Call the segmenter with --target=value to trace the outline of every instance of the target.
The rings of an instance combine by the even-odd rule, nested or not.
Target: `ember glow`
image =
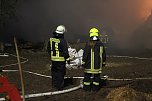
[[[130,46],[130,38],[131,40],[134,34],[134,31],[138,29],[143,23],[145,23],[151,14],[152,8],[152,0],[115,0],[111,1],[109,0],[109,2],[107,2],[107,5],[109,5],[109,9],[108,7],[105,11],[109,13],[108,14],[106,17],[109,19],[107,20],[110,24],[110,27],[111,25],[114,32],[115,33],[113,38],[114,38],[116,44],[120,47],[125,48]],[[141,40],[136,40],[139,41]]]
[[[152,11],[152,0],[142,0],[145,2],[143,3],[142,4],[140,8],[141,9],[139,13],[139,17],[144,21],[146,21],[149,16],[151,15]]]

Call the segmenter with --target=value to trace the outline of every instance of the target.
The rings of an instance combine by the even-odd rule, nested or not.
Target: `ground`
[[[76,90],[71,92],[57,95],[53,95],[41,97],[31,98],[26,99],[26,101],[60,101],[64,99],[64,101],[117,101],[123,101],[118,99],[122,98],[117,96],[117,95],[121,95],[126,98],[130,95],[132,98],[131,94],[136,94],[137,98],[132,99],[132,101],[147,101],[152,101],[152,79],[146,80],[137,80],[134,78],[147,78],[152,77],[152,60],[144,59],[129,58],[123,57],[107,57],[107,65],[103,70],[103,74],[101,75],[107,75],[111,78],[118,78],[125,79],[129,78],[130,79],[135,79],[131,81],[107,81],[107,85],[101,88],[99,92],[86,92],[81,89]],[[48,54],[44,52],[24,52],[20,53],[22,57],[26,57],[28,59],[27,63],[22,64],[22,67],[24,71],[29,71],[42,74],[49,76],[51,75],[50,68],[50,62]],[[55,90],[51,88],[51,79],[49,78],[39,76],[32,74],[27,73],[29,72],[23,72],[24,81],[25,85],[25,94],[43,93],[46,92],[54,91]],[[21,86],[19,72],[2,72],[1,75],[8,77],[9,81],[10,82],[16,85],[20,92],[21,94]],[[16,57],[10,56],[8,57],[0,57],[0,66],[8,65],[9,64],[15,63],[17,62]],[[67,71],[66,76],[70,77],[77,76],[83,76],[83,69],[79,68],[80,69],[67,69]],[[65,89],[66,89],[77,86],[80,84],[80,79],[71,79],[72,82],[68,81],[69,85],[64,88]],[[18,70],[18,65],[13,65],[15,66],[5,67],[4,67],[0,69],[7,70]],[[120,93],[114,96],[115,92],[120,92]],[[5,95],[1,94],[1,98]],[[26,59],[21,59],[22,62]],[[129,91],[134,92],[134,93],[129,93]],[[131,101],[129,98],[128,99],[130,100],[124,100],[127,101]],[[140,95],[141,99],[138,99]],[[123,92],[126,91],[127,93]],[[141,56],[144,57],[144,55]]]

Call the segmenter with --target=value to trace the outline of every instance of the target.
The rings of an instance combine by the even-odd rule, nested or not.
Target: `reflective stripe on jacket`
[[[84,68],[85,68],[84,72],[88,73],[97,74],[102,72],[102,63],[103,65],[106,61],[106,55],[105,50],[103,45],[100,41],[96,41],[95,44],[94,48],[92,49],[89,44],[89,42],[87,42],[84,50],[83,57],[82,61],[83,61]]]
[[[69,58],[68,47],[67,42],[63,39],[65,38],[50,38],[48,45],[48,51],[50,55],[51,59],[51,61],[66,61],[67,58]]]

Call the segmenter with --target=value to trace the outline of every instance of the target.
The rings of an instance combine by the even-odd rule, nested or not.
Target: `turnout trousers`
[[[98,91],[100,88],[100,74],[94,74],[88,73],[84,73],[83,87],[84,90],[87,91],[92,91],[90,90],[94,91]],[[93,78],[90,77],[94,76],[93,77]]]
[[[58,90],[62,90],[64,86],[64,77],[66,73],[66,65],[65,67],[66,63],[65,61],[62,62],[52,61],[51,76],[52,74],[52,87],[56,88]]]

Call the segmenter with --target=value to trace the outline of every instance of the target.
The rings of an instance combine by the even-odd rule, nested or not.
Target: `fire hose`
[[[38,97],[42,96],[46,96],[60,94],[70,92],[78,89],[82,87],[82,84],[78,85],[80,86],[75,87],[65,90],[61,91],[49,92],[43,93],[33,94],[29,94],[25,95],[25,98]],[[105,77],[108,79],[106,80],[113,81],[125,81],[140,80],[145,80],[146,79],[151,80],[152,78],[151,77],[147,78],[142,78],[128,79],[117,79]],[[36,73],[29,71],[22,71],[30,74],[33,74],[39,76],[46,77],[47,78],[51,78],[51,76],[49,76],[41,74]],[[152,58],[142,58],[136,57],[122,56],[112,56],[115,57],[121,57],[132,58],[141,59],[145,59],[152,60]],[[4,72],[14,72],[19,70],[1,70]],[[64,77],[67,78],[81,79],[84,77]],[[1,67],[5,67],[19,64],[17,63],[15,64],[13,64],[5,66],[1,66]],[[20,63],[25,63],[29,60],[27,59],[22,57],[22,59],[26,59],[27,60]],[[3,101],[4,99],[5,98],[0,98],[0,101]],[[16,57],[16,56],[11,54],[11,55]],[[105,78],[104,76],[103,78]]]

